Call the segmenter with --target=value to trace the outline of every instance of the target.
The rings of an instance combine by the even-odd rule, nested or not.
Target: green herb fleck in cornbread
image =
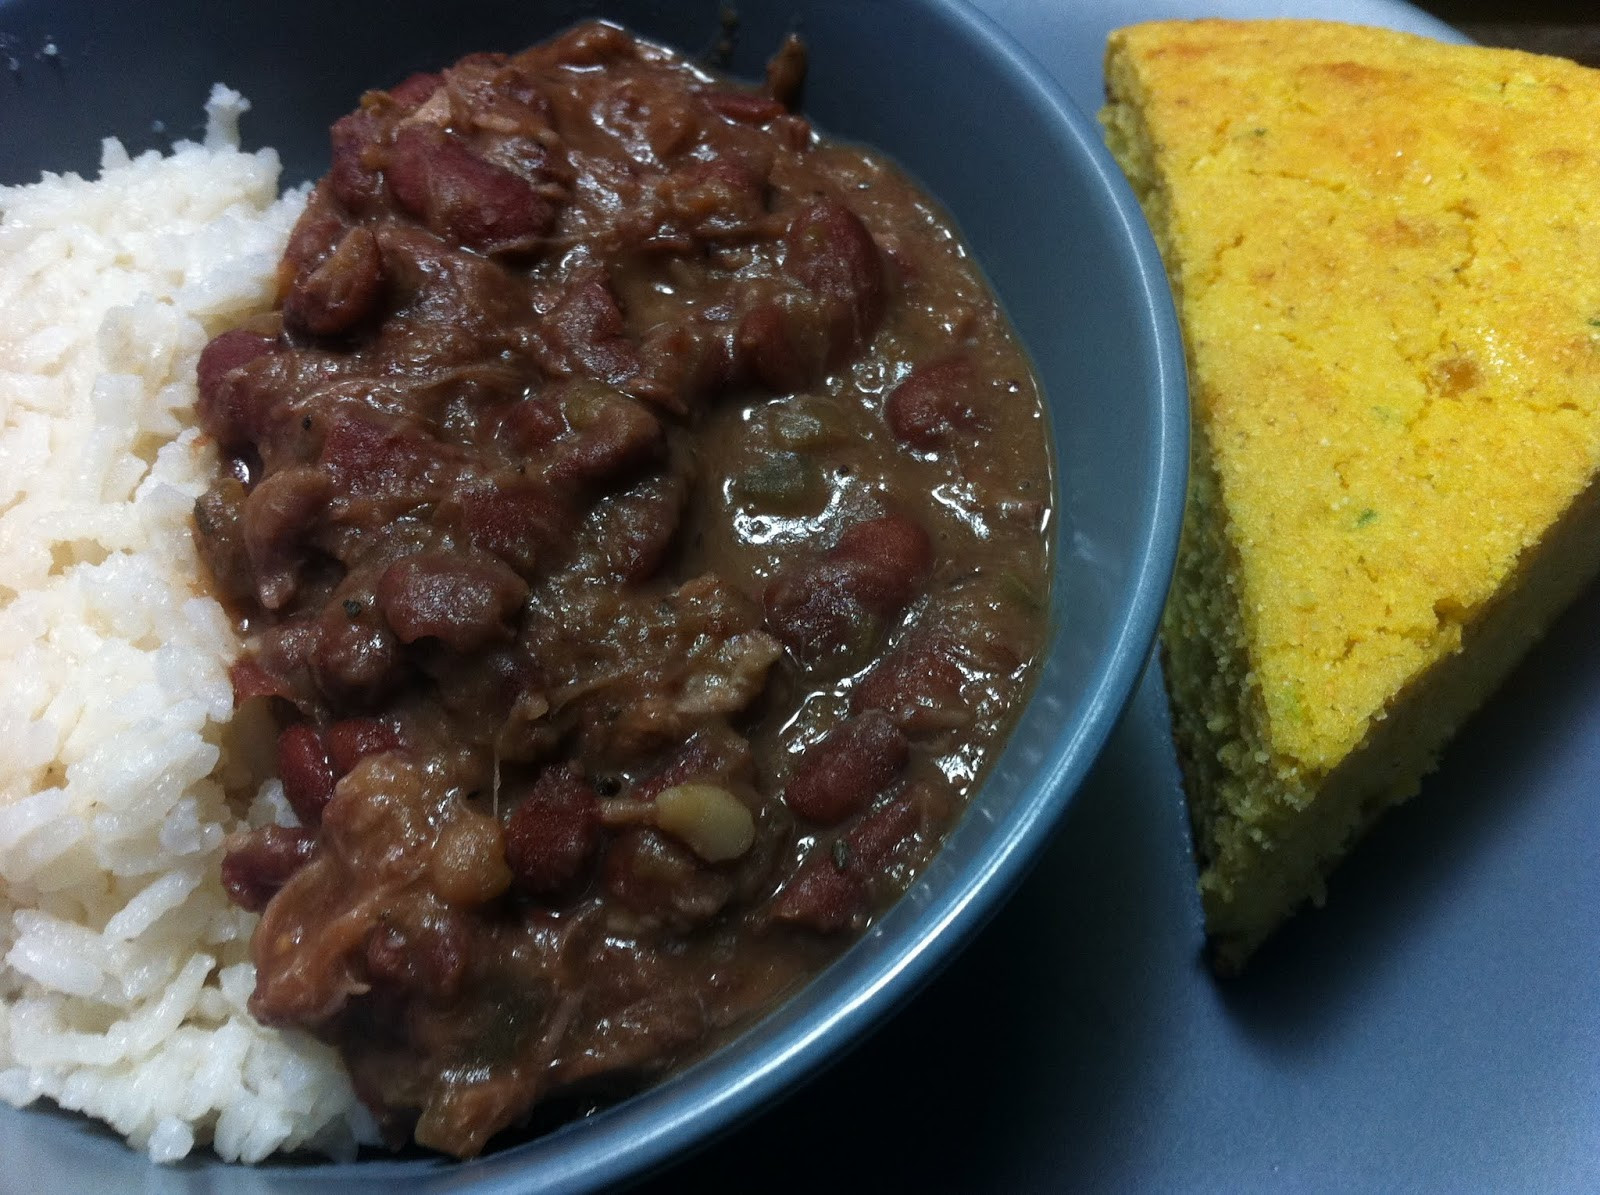
[[[1163,624],[1164,663],[1202,870],[1200,885],[1217,966],[1234,970],[1302,902],[1321,899],[1325,874],[1382,809],[1413,793],[1445,740],[1600,566],[1600,351],[1600,74],[1563,61],[1330,23],[1201,21],[1152,23],[1115,32],[1108,43],[1106,133],[1156,232],[1178,300],[1188,351],[1194,424],[1190,502],[1176,581]]]

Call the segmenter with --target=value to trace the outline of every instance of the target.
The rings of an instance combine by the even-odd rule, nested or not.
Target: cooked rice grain
[[[42,1097],[107,1121],[157,1160],[170,1161],[209,1141],[221,1157],[249,1161],[301,1147],[346,1154],[369,1127],[334,1053],[307,1037],[265,1030],[245,1010],[254,975],[246,950],[255,919],[230,905],[217,878],[223,838],[236,827],[284,818],[282,796],[272,784],[246,808],[250,769],[241,765],[251,727],[233,725],[227,667],[239,646],[226,614],[201,588],[188,518],[214,462],[193,421],[195,360],[210,336],[270,304],[274,266],[305,195],[277,196],[277,155],[237,150],[239,95],[218,86],[209,101],[207,141],[131,159],[115,139],[105,142],[99,181],[48,175],[37,184],[0,190],[0,677],[0,1097],[20,1106]]]

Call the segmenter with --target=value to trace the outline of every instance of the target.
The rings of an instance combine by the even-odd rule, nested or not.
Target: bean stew
[[[516,55],[478,54],[366,96],[331,129],[332,167],[314,189],[282,259],[278,312],[213,339],[199,361],[199,418],[222,463],[195,509],[195,541],[247,638],[233,674],[236,701],[274,707],[278,774],[294,817],[229,839],[222,879],[237,904],[260,912],[252,1012],[264,1022],[312,1031],[340,1049],[359,1093],[389,1136],[466,1157],[555,1101],[570,1109],[618,1096],[705,1051],[820,969],[907,887],[952,825],[1020,710],[1045,633],[1051,482],[1047,426],[1029,364],[939,208],[879,154],[818,137],[796,107],[806,68],[801,43],[785,43],[758,89],[731,84],[610,24],[593,22]]]

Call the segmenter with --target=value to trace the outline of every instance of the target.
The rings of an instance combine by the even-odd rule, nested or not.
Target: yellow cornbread
[[[1600,74],[1562,60],[1437,42],[1393,32],[1311,21],[1153,23],[1113,32],[1107,51],[1107,140],[1139,195],[1165,258],[1185,331],[1193,409],[1192,479],[1177,576],[1162,627],[1167,682],[1193,822],[1208,929],[1218,969],[1235,970],[1274,927],[1307,899],[1319,901],[1332,864],[1384,808],[1414,793],[1444,742],[1600,565]]]

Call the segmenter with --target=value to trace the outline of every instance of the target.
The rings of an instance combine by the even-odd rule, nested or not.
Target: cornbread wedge
[[[1558,60],[1329,23],[1200,21],[1147,24],[1114,32],[1108,46],[1105,124],[1111,148],[1138,192],[1165,258],[1186,335],[1193,408],[1192,482],[1177,576],[1162,628],[1166,677],[1201,869],[1200,883],[1215,966],[1231,972],[1301,903],[1321,900],[1329,869],[1384,809],[1414,793],[1445,742],[1600,565],[1600,73]]]

